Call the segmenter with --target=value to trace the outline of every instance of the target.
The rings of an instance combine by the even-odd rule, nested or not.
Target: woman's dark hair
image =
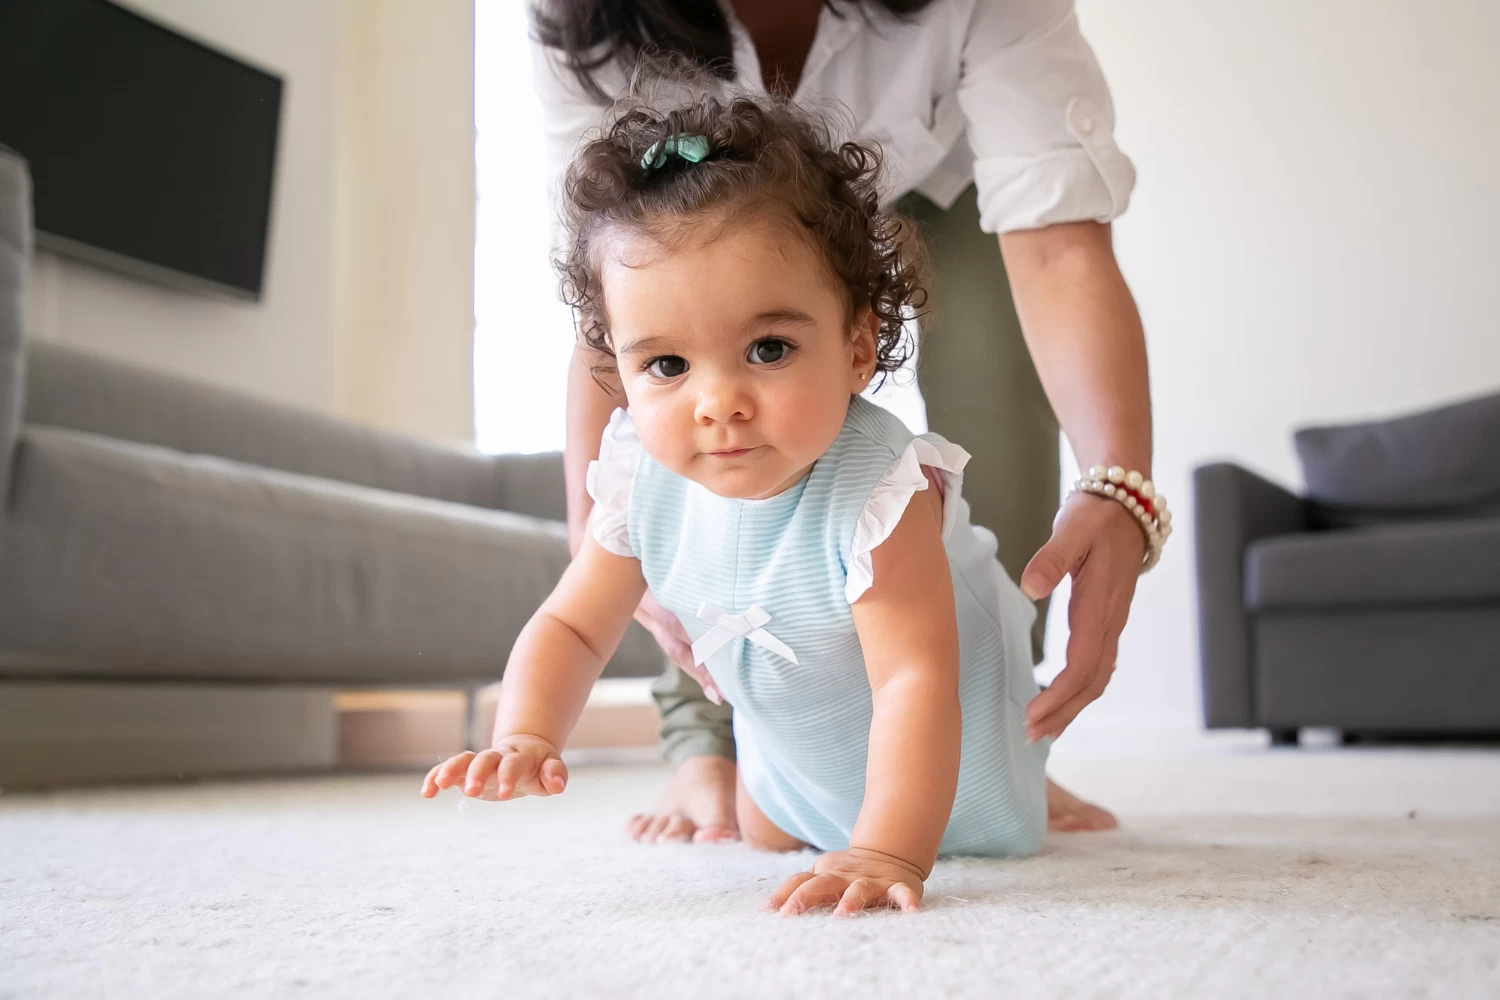
[[[640,52],[649,51],[683,58],[725,80],[734,79],[730,29],[717,0],[533,0],[532,18],[536,38],[545,46],[562,51],[566,63],[585,93],[600,101],[611,99],[598,84],[595,72],[614,61],[629,71]],[[920,12],[936,0],[823,0],[828,9],[846,17],[843,8],[855,7],[866,17],[873,9],[903,20]]]
[[[675,247],[693,239],[708,239],[749,215],[780,225],[810,246],[826,267],[832,282],[847,292],[846,314],[850,321],[867,307],[877,316],[877,372],[893,373],[910,357],[910,343],[902,334],[908,320],[920,320],[925,303],[926,253],[911,221],[879,207],[879,147],[834,139],[830,124],[781,99],[708,96],[666,112],[641,103],[619,106],[612,120],[582,146],[565,175],[562,204],[566,238],[556,261],[564,300],[574,309],[580,337],[597,354],[596,378],[614,370],[612,347],[600,280],[604,258],[620,235],[641,235]],[[697,163],[672,155],[641,162],[648,152],[676,136],[700,136],[707,140],[706,155]]]

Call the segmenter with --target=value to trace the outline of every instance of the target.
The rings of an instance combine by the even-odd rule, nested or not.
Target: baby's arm
[[[582,711],[590,691],[622,637],[646,588],[638,560],[609,553],[590,535],[552,593],[522,631],[511,652],[502,682],[491,750],[459,754],[431,770],[421,793],[430,798],[443,788],[459,785],[466,795],[504,800],[519,794],[552,794],[562,791],[567,773],[558,755]]]
[[[865,797],[847,851],[830,852],[817,859],[810,870],[789,879],[771,899],[771,906],[789,914],[834,903],[840,915],[887,904],[916,910],[950,817],[957,788],[961,741],[957,620],[950,568],[942,538],[942,500],[937,488],[915,493],[893,533],[873,551],[873,585],[851,606],[872,691],[874,709],[869,738]]]
[[[890,854],[920,868],[923,880],[930,872],[952,811],[957,786],[961,741],[958,630],[950,567],[942,538],[942,498],[936,487],[914,494],[896,529],[873,553],[874,583],[852,607],[871,685],[874,712],[870,730],[865,799],[851,838],[851,846]]]
[[[874,583],[853,605],[853,617],[875,704],[864,783],[864,801],[847,850],[822,854],[808,871],[788,878],[768,902],[782,913],[800,913],[817,906],[835,906],[839,916],[882,905],[915,911],[938,853],[959,785],[959,754],[964,714],[959,704],[959,619],[954,609],[953,582],[942,535],[942,497],[935,488],[914,494],[894,531],[873,552]]]

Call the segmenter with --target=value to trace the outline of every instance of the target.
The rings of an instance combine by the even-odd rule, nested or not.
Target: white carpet
[[[565,797],[497,806],[420,801],[415,776],[215,784],[0,797],[0,996],[696,997],[974,996],[979,997],[1500,996],[1500,754],[1472,751],[1273,752],[1208,748],[1187,756],[1059,754],[1057,775],[1121,810],[1127,825],[1120,833],[1053,838],[1041,858],[1009,863],[961,861],[939,865],[922,914],[786,920],[757,911],[768,890],[798,863],[737,848],[640,847],[618,833],[625,814],[654,793],[662,774],[651,767],[579,767]]]

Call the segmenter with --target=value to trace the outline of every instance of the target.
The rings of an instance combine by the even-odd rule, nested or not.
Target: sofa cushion
[[[1258,617],[1254,631],[1254,665],[1250,679],[1257,708],[1256,724],[1277,727],[1323,726],[1349,730],[1432,733],[1500,732],[1500,649],[1494,639],[1500,632],[1500,604],[1358,609],[1322,614],[1272,614]]]
[[[1339,426],[1306,428],[1295,433],[1295,441],[1310,499],[1326,506],[1325,519],[1344,523],[1404,517],[1431,517],[1434,512],[1460,513],[1466,508],[1494,508],[1500,505],[1500,393],[1386,421]]]
[[[1245,551],[1245,606],[1256,612],[1463,603],[1500,603],[1500,518],[1405,524],[1374,528],[1280,536],[1256,541]]]
[[[20,437],[9,509],[0,522],[0,676],[39,673],[99,678],[273,681],[303,683],[462,685],[497,679],[515,638],[570,562],[562,524],[308,477],[62,429],[28,425]],[[611,664],[613,674],[656,676],[662,655],[645,631],[634,624]]]

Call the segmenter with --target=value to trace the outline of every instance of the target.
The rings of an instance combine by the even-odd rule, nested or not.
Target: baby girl
[[[844,914],[882,905],[915,910],[938,854],[1024,855],[1036,850],[1046,829],[1045,742],[1027,743],[1024,709],[1036,694],[1028,632],[1035,611],[997,563],[993,535],[972,525],[961,488],[967,453],[937,435],[917,435],[859,394],[907,359],[903,330],[923,306],[923,251],[909,223],[879,208],[877,151],[832,140],[828,129],[781,102],[708,98],[673,112],[631,109],[582,149],[566,177],[563,285],[601,378],[618,379],[629,405],[613,416],[590,474],[591,537],[518,639],[505,670],[492,749],[456,755],[428,773],[423,796],[451,787],[490,800],[561,793],[568,778],[559,752],[647,588],[686,625],[709,694],[730,702],[739,757],[738,822],[745,840],[761,849],[822,851],[808,870],[785,880],[769,901],[784,914],[831,905]]]

